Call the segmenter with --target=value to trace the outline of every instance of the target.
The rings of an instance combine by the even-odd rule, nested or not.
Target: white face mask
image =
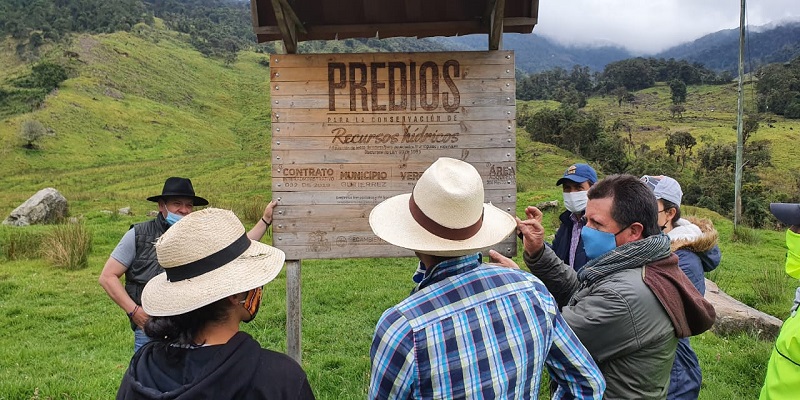
[[[579,213],[584,211],[586,207],[588,200],[588,191],[581,191],[577,192],[563,193],[564,204],[567,210],[573,213]]]

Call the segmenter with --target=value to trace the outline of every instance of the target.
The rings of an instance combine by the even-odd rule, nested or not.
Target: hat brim
[[[561,185],[567,180],[577,183],[582,183],[588,181],[590,181],[590,178],[587,178],[579,176],[572,175],[568,177],[563,177],[559,179],[556,183],[556,187]]]
[[[178,197],[185,197],[193,199],[193,206],[204,206],[210,203],[204,198],[197,196],[189,195],[181,193],[167,193],[163,194],[149,197],[146,200],[153,202],[158,202],[161,198],[173,196]]]
[[[461,240],[451,240],[442,238],[427,231],[414,220],[408,206],[411,194],[407,193],[389,198],[375,206],[369,215],[369,224],[376,235],[387,242],[396,246],[412,250],[420,253],[438,256],[457,256],[469,254],[488,248],[498,243],[510,235],[516,227],[516,222],[513,216],[490,204],[483,204],[484,212],[483,222],[479,231],[469,239]]]
[[[800,225],[800,204],[796,203],[770,203],[770,212],[782,223],[787,226]]]
[[[171,316],[183,314],[197,309],[234,294],[245,292],[263,285],[271,281],[281,272],[285,259],[285,253],[275,248],[252,240],[250,247],[240,256],[227,264],[194,278],[173,282],[167,280],[166,272],[157,275],[147,283],[142,293],[142,306],[145,312],[152,316]]]

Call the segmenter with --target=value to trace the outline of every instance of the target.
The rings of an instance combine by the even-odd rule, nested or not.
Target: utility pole
[[[735,194],[734,217],[734,229],[737,228],[741,220],[742,205],[741,192],[743,165],[743,119],[744,103],[743,90],[744,68],[744,51],[745,29],[745,14],[746,0],[741,0],[739,38],[738,78],[737,120],[737,137],[736,154],[735,177]]]

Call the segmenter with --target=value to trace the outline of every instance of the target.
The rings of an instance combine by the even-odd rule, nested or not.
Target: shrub
[[[54,267],[72,270],[86,268],[88,265],[88,257],[91,251],[92,245],[92,236],[90,230],[80,223],[71,223],[57,226],[44,238],[42,250],[45,259],[51,263]]]
[[[24,228],[14,228],[9,230],[8,234],[2,242],[2,253],[8,261],[16,260],[36,258],[40,256],[41,241],[42,237],[37,233],[29,231]]]
[[[19,137],[26,143],[22,146],[28,149],[34,149],[38,147],[37,143],[48,134],[47,130],[38,120],[26,120],[21,124],[19,131]]]

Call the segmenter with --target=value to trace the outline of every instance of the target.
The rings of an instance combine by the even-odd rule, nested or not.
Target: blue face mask
[[[583,242],[585,252],[588,259],[594,259],[612,250],[617,247],[615,237],[627,228],[627,226],[615,234],[609,232],[605,232],[585,226],[581,230],[581,238]]]
[[[180,220],[183,216],[176,214],[173,213],[168,211],[167,215],[165,219],[166,221],[170,226],[173,225]]]

